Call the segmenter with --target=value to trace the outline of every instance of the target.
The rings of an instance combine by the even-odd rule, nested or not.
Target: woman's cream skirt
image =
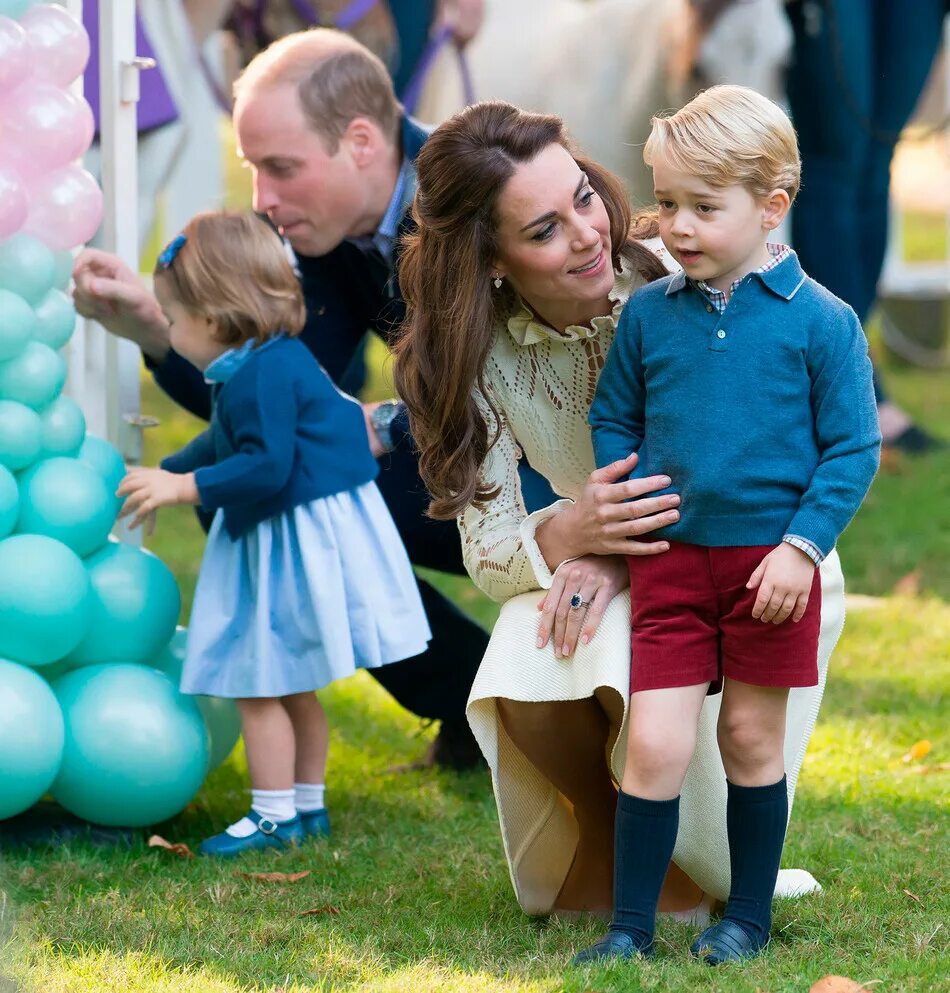
[[[511,741],[499,717],[495,700],[500,697],[523,702],[568,701],[596,697],[605,709],[612,726],[609,761],[616,781],[622,780],[629,692],[630,636],[629,592],[620,593],[607,608],[596,636],[567,661],[556,657],[550,644],[543,650],[535,648],[540,590],[513,597],[503,607],[468,700],[467,717],[490,767],[504,847],[517,900],[527,914],[548,914],[569,871],[577,841],[577,828],[568,802]],[[680,827],[673,859],[704,891],[721,900],[728,896],[730,880],[726,822],[726,780],[717,745],[716,727],[722,694],[708,697],[701,713],[696,752],[689,768],[681,795]],[[845,621],[843,579],[837,552],[833,551],[821,566],[822,604],[818,686],[790,690],[785,755],[790,810],[805,751],[818,715],[830,658]]]

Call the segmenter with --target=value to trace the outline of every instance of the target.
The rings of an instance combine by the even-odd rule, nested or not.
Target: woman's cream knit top
[[[643,284],[643,277],[624,266],[609,297],[613,305],[611,315],[595,318],[586,326],[569,326],[561,334],[538,320],[528,306],[520,300],[517,311],[498,329],[484,372],[485,388],[490,391],[502,421],[500,435],[483,464],[483,478],[490,487],[501,487],[498,494],[483,511],[471,505],[459,519],[465,566],[476,586],[497,602],[530,590],[550,587],[552,575],[533,536],[539,523],[569,506],[582,490],[595,465],[587,417],[622,308],[633,291]],[[523,453],[563,499],[528,516],[522,499],[517,463]],[[495,423],[489,418],[490,432]]]

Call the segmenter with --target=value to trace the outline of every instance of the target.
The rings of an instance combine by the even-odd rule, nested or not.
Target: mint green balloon
[[[114,495],[126,473],[126,468],[123,458],[117,449],[107,441],[97,436],[87,434],[79,450],[77,458],[96,469],[104,479],[108,491]],[[116,496],[117,506],[121,501]]]
[[[161,673],[145,666],[121,664],[92,666],[69,672],[51,684],[64,716],[65,737],[61,767],[51,789],[53,797],[70,812],[86,820],[108,826],[143,827],[174,817],[192,800],[204,780],[208,757],[208,738],[204,722],[195,703],[178,693],[171,681]]]
[[[20,503],[17,531],[21,533],[45,535],[64,543],[83,558],[105,545],[115,518],[115,501],[108,492],[104,481],[96,470],[74,458],[54,457],[41,460],[22,472],[19,479]]]
[[[36,321],[33,309],[22,297],[5,289],[0,289],[0,361],[5,361],[15,357],[22,353],[34,332]]]
[[[59,251],[54,254],[54,288],[64,291],[69,287],[72,277],[72,273],[74,262],[73,254],[69,251]]]
[[[39,413],[42,424],[42,457],[61,456],[77,456],[85,437],[86,423],[82,410],[76,402],[68,397],[61,395]]]
[[[48,346],[37,341],[30,341],[20,355],[0,363],[0,398],[19,402],[36,409],[46,407],[59,395],[65,382],[66,368],[62,357]]]
[[[70,298],[59,289],[53,288],[34,307],[35,325],[32,338],[56,350],[62,348],[69,340],[73,333],[76,323],[76,311]]]
[[[40,456],[42,448],[42,423],[38,414],[31,408],[13,401],[0,400],[0,464],[13,471],[18,471],[30,465]]]
[[[34,670],[0,658],[0,820],[14,816],[32,807],[48,790],[60,769],[64,743],[64,722],[59,704],[50,686]]]
[[[0,0],[0,15],[9,17],[15,20],[19,18],[25,11],[36,4],[37,0]]]
[[[0,538],[4,538],[12,532],[16,524],[19,505],[19,491],[16,479],[10,471],[4,467],[0,466]]]
[[[40,667],[36,667],[35,671],[45,679],[49,684],[63,675],[71,669],[71,666],[67,660],[63,659]]]
[[[13,236],[0,244],[0,287],[18,294],[32,305],[38,303],[53,287],[56,269],[54,253],[36,237],[21,233]]]
[[[196,695],[192,696],[201,712],[208,730],[210,742],[208,772],[218,768],[228,757],[239,740],[242,728],[240,714],[234,699]],[[177,687],[180,683],[187,639],[187,628],[178,627],[171,640],[153,662],[154,667],[164,672]]]
[[[14,535],[0,541],[0,656],[33,666],[43,666],[62,659],[70,653],[82,639],[89,622],[91,586],[88,574],[80,558],[61,542],[42,535]]]
[[[129,662],[148,664],[155,658],[174,633],[181,606],[180,594],[174,577],[166,565],[149,551],[111,541],[85,561],[93,590],[91,601],[89,626],[85,636],[70,654],[70,662],[76,666]]]

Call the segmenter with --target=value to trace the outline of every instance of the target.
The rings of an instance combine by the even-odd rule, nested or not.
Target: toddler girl
[[[204,213],[194,218],[160,255],[155,270],[155,293],[169,322],[171,347],[201,370],[212,387],[213,411],[209,428],[157,468],[133,468],[119,487],[132,528],[146,522],[150,531],[157,507],[184,503],[197,505],[214,514],[194,599],[181,685],[183,693],[235,698],[240,710],[253,799],[248,815],[199,846],[204,855],[233,856],[249,849],[285,847],[330,830],[323,794],[328,741],[326,715],[313,691],[360,668],[379,666],[422,653],[431,636],[408,558],[374,481],[379,468],[371,455],[361,406],[337,390],[307,348],[295,338],[304,324],[304,304],[298,283],[279,238],[253,213]]]

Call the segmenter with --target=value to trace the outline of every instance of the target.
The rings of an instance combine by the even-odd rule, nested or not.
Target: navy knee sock
[[[761,947],[767,942],[771,925],[771,905],[783,847],[788,817],[788,805],[786,776],[778,782],[763,787],[746,787],[727,782],[727,825],[731,872],[731,887],[724,917],[742,926]]]
[[[615,838],[614,891],[614,911],[610,930],[626,932],[633,938],[638,948],[646,948],[653,940],[658,897],[669,866],[676,840],[679,820],[679,797],[664,801],[653,801],[633,796],[620,791],[617,804]]]

